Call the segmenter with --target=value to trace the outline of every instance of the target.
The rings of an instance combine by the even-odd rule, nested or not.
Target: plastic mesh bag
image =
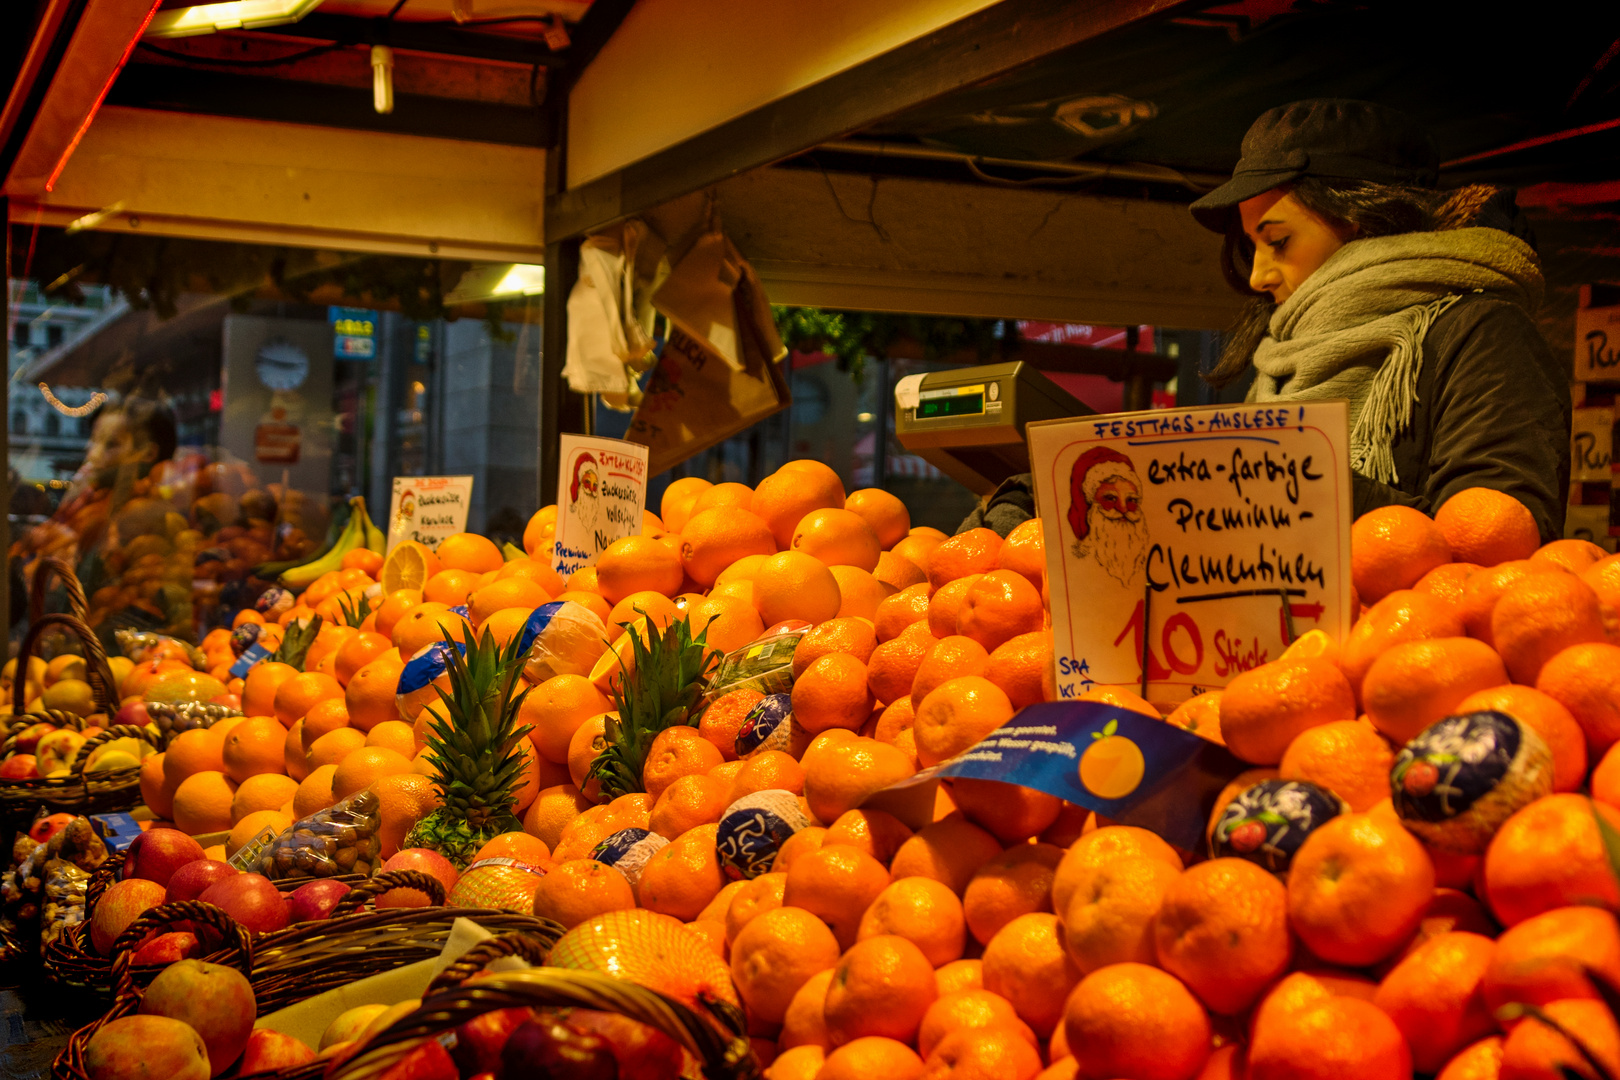
[[[379,849],[380,809],[377,796],[367,789],[300,820],[282,833],[260,853],[256,867],[257,872],[272,880],[300,877],[327,877],[355,873],[369,875],[377,869]]]

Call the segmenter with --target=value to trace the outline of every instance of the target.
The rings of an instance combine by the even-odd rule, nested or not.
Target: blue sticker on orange
[[[1213,742],[1159,720],[1100,702],[1046,702],[1026,707],[995,732],[948,762],[923,770],[888,790],[910,788],[933,780],[959,777],[992,780],[1021,785],[1060,797],[1118,822],[1149,829],[1176,847],[1195,852],[1205,847],[1205,831],[1216,799],[1226,783],[1251,766]]]

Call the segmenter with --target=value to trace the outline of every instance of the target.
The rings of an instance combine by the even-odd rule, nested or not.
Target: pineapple
[[[307,620],[295,620],[287,626],[283,639],[279,647],[268,659],[277,662],[285,663],[298,670],[303,671],[307,651],[321,630],[323,622],[321,616],[314,616]]]
[[[598,779],[605,800],[643,790],[642,769],[654,737],[669,727],[695,724],[706,677],[719,656],[705,647],[706,629],[693,636],[687,619],[673,623],[662,632],[649,620],[646,624],[646,641],[632,629],[633,664],[613,686],[612,697],[619,719],[607,718],[604,735],[606,746],[593,761],[587,776]]]
[[[528,691],[513,695],[523,668],[520,638],[516,635],[504,646],[497,645],[487,629],[479,640],[467,642],[464,653],[453,640],[445,651],[450,692],[440,691],[450,717],[435,719],[425,742],[437,766],[436,784],[444,804],[417,823],[403,840],[401,848],[422,847],[437,851],[461,869],[466,867],[475,853],[494,836],[522,828],[513,811],[516,799],[513,789],[523,772],[523,756],[518,747],[531,728],[515,726],[518,711]]]

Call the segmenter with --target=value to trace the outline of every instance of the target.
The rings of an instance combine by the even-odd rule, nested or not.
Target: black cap
[[[1225,232],[1234,206],[1278,186],[1308,176],[1426,187],[1435,187],[1438,175],[1438,157],[1431,137],[1402,112],[1371,102],[1343,99],[1308,99],[1269,109],[1253,123],[1243,139],[1240,159],[1231,180],[1191,204],[1192,213],[1201,225],[1218,232]]]

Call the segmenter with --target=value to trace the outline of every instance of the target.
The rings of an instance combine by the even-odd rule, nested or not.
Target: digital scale
[[[895,432],[902,445],[979,495],[989,494],[1007,477],[1030,471],[1030,461],[1023,431],[1028,423],[1089,415],[1095,411],[1065,391],[1027,362],[1014,361],[907,376],[895,385]]]

